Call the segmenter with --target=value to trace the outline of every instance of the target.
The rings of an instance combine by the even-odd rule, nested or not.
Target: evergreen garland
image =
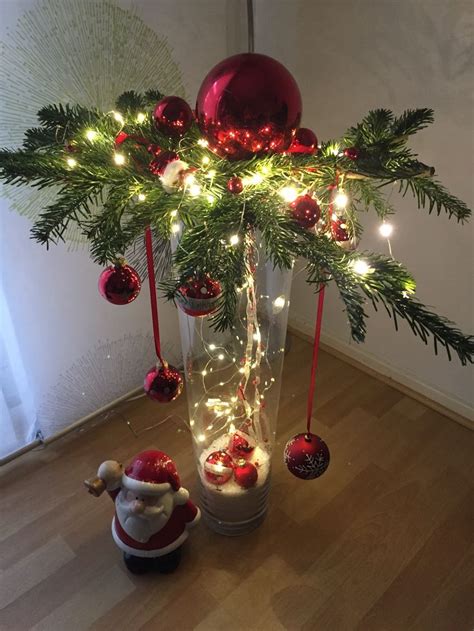
[[[178,141],[158,133],[148,110],[163,96],[156,90],[141,95],[132,91],[121,94],[116,103],[117,112],[102,112],[76,105],[49,105],[38,112],[40,126],[26,131],[22,150],[0,150],[0,176],[7,184],[59,188],[55,202],[43,210],[32,229],[32,238],[48,246],[61,240],[70,221],[76,222],[90,243],[92,259],[103,266],[136,245],[148,224],[154,229],[161,251],[163,289],[171,300],[182,282],[200,270],[219,280],[224,290],[212,322],[219,331],[231,326],[235,315],[238,289],[245,283],[244,243],[246,235],[259,231],[266,255],[277,267],[290,269],[297,257],[306,258],[307,280],[317,288],[333,279],[345,305],[353,339],[362,343],[366,332],[365,303],[370,302],[376,309],[382,304],[396,325],[402,318],[425,344],[431,336],[436,351],[442,345],[449,354],[454,350],[463,364],[472,360],[474,344],[472,336],[463,335],[451,322],[433,313],[414,297],[415,283],[409,272],[393,259],[376,254],[344,251],[331,237],[326,227],[318,232],[303,229],[291,218],[287,203],[278,194],[288,184],[317,196],[324,213],[328,209],[332,187],[337,180],[350,198],[343,215],[352,237],[360,237],[362,231],[357,213],[371,209],[382,219],[395,212],[385,195],[386,185],[396,183],[401,194],[413,193],[419,207],[446,213],[463,223],[471,214],[466,205],[433,179],[434,169],[420,162],[407,145],[409,137],[433,122],[432,109],[407,110],[397,118],[387,109],[372,110],[359,124],[349,129],[341,140],[323,143],[317,155],[267,155],[237,162],[221,159],[208,149],[195,125]],[[195,169],[200,194],[192,196],[186,188],[169,195],[148,168],[151,157],[146,146],[155,144],[164,150],[178,151],[179,157]],[[181,238],[173,259],[173,276],[166,279],[170,239],[176,222],[182,222]],[[241,195],[231,195],[226,188],[228,179],[238,175],[246,184]],[[355,264],[361,258],[369,265],[367,273],[358,273]],[[344,148],[356,148],[358,156],[356,161],[344,155]],[[130,137],[117,148],[116,137],[121,130]],[[124,165],[117,165],[114,160],[116,152],[123,156]],[[239,235],[239,243],[230,245],[229,236]]]

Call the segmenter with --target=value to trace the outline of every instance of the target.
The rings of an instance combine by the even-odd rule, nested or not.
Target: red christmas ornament
[[[242,192],[243,188],[243,182],[241,178],[239,177],[233,177],[228,180],[227,184],[227,188],[230,193],[235,194],[239,194]]]
[[[170,163],[180,159],[177,153],[173,151],[161,151],[156,154],[149,164],[149,169],[152,174],[158,176],[162,176],[166,168]]]
[[[336,241],[338,245],[344,249],[348,250],[352,250],[356,249],[357,244],[357,240],[351,237],[348,231],[346,222],[344,218],[335,216],[331,220],[331,234],[332,238]]]
[[[148,145],[147,148],[148,153],[152,154],[152,155],[156,156],[162,152],[162,149],[157,145],[152,143]]]
[[[252,487],[256,484],[258,477],[258,473],[257,468],[253,464],[242,459],[234,466],[234,478],[236,482],[239,486],[243,488],[248,489]]]
[[[136,148],[141,147],[147,147],[149,143],[149,140],[142,136],[134,135],[130,135],[124,132],[125,131],[120,131],[117,135],[114,142],[115,148],[117,148],[127,141],[133,141]]]
[[[204,474],[207,480],[212,483],[218,485],[223,485],[231,479],[234,465],[231,457],[225,450],[219,450],[211,453],[206,459],[204,465]]]
[[[296,132],[290,146],[287,151],[287,153],[294,154],[307,154],[311,155],[316,153],[318,149],[318,144],[317,137],[311,129],[307,128],[299,128]]]
[[[170,365],[166,364],[160,367],[156,366],[149,370],[145,377],[144,384],[144,389],[147,395],[153,400],[164,403],[173,401],[180,395],[183,389],[183,380],[181,375],[177,369]]]
[[[220,283],[216,280],[212,279],[207,273],[199,276],[189,278],[178,290],[176,298],[179,307],[187,314],[194,317],[205,316],[214,312],[216,308],[219,297],[222,291]]]
[[[154,122],[157,129],[166,136],[179,137],[185,134],[191,126],[193,119],[193,113],[189,105],[181,97],[175,96],[169,96],[160,100],[155,107],[153,115]]]
[[[236,432],[231,437],[229,442],[228,449],[229,453],[235,458],[244,459],[246,460],[250,458],[253,452],[255,447],[249,443],[248,439],[242,433]]]
[[[116,305],[122,305],[130,303],[137,298],[141,288],[141,282],[138,273],[131,267],[123,262],[120,262],[107,268],[100,274],[98,285],[99,293],[109,302]]]
[[[295,201],[290,204],[292,217],[303,227],[306,228],[311,228],[315,226],[319,219],[321,214],[321,209],[317,202],[309,195],[303,195],[298,197]]]
[[[359,157],[360,153],[358,148],[354,147],[349,147],[351,148],[346,148],[343,152],[344,156],[352,160],[357,160]]]
[[[247,159],[256,154],[282,152],[288,149],[301,118],[302,102],[299,89],[293,77],[282,64],[268,56],[252,53],[245,53],[232,56],[222,61],[213,68],[204,79],[197,97],[196,114],[201,131],[209,142],[210,148],[222,156],[234,160]]]
[[[319,437],[310,433],[302,433],[295,436],[287,442],[284,452],[284,461],[287,467],[292,474],[302,479],[313,479],[322,475],[329,466],[330,456],[329,450],[325,442]]]

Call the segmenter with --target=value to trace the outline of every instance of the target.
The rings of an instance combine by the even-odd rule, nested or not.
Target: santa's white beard
[[[136,514],[131,510],[133,502],[127,501],[120,492],[116,499],[116,514],[121,526],[128,535],[133,539],[141,543],[146,543],[150,538],[164,527],[171,515],[167,512],[163,506],[152,506],[146,507],[143,513]]]

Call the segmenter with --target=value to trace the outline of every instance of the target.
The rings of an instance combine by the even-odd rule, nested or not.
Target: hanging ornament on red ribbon
[[[216,310],[218,301],[222,291],[220,283],[216,280],[211,278],[209,274],[202,274],[190,278],[178,288],[176,296],[176,301],[179,307],[188,315],[195,317],[206,316],[212,313]]]
[[[316,478],[322,475],[329,466],[330,458],[329,450],[325,442],[313,433],[302,433],[297,435],[288,441],[285,447],[284,454],[284,462],[291,473],[297,477],[307,480]]]
[[[144,389],[147,395],[153,400],[160,402],[170,402],[177,398],[182,392],[184,385],[182,377],[178,370],[166,362],[163,358],[161,352],[161,347],[156,289],[156,283],[154,265],[152,235],[151,228],[148,226],[145,231],[145,245],[147,260],[147,266],[152,317],[153,331],[155,350],[159,363],[154,367],[149,370],[144,379]]]
[[[360,154],[359,149],[356,147],[350,147],[345,149],[344,148],[343,155],[349,159],[354,161],[358,159]]]
[[[282,152],[288,149],[301,119],[302,103],[300,91],[292,75],[281,63],[265,55],[252,53],[243,53],[227,58],[215,66],[204,79],[197,96],[196,113],[201,131],[209,143],[210,148],[221,156],[234,160],[248,159],[254,155],[269,153]]]
[[[110,266],[101,273],[98,284],[99,293],[110,303],[116,305],[123,305],[128,304],[138,297],[141,287],[141,283],[139,275],[131,266],[127,265],[124,259],[118,259],[115,265]]]

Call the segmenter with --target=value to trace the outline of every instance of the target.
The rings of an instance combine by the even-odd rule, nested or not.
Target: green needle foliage
[[[160,261],[162,286],[168,298],[173,299],[180,284],[190,276],[204,272],[219,280],[224,290],[212,323],[219,331],[233,325],[239,289],[246,283],[245,244],[259,234],[266,257],[277,267],[290,269],[297,257],[306,259],[307,281],[317,289],[334,280],[345,307],[353,339],[362,343],[366,333],[366,304],[384,308],[396,326],[403,319],[426,345],[431,337],[435,351],[444,346],[450,358],[454,351],[462,363],[472,362],[474,339],[460,332],[450,321],[432,312],[414,297],[415,281],[400,263],[377,254],[347,251],[332,239],[330,228],[331,199],[336,185],[347,193],[350,202],[340,214],[351,238],[361,237],[362,229],[358,213],[373,210],[382,220],[395,211],[385,195],[395,187],[403,195],[412,192],[419,208],[445,213],[463,223],[471,214],[466,205],[433,179],[434,169],[421,162],[408,146],[409,137],[434,122],[431,109],[407,110],[398,117],[386,109],[373,110],[339,140],[324,142],[316,155],[262,155],[247,161],[227,161],[206,148],[196,124],[178,141],[162,134],[154,127],[150,110],[163,95],[155,90],[142,94],[127,91],[117,99],[116,112],[102,112],[77,105],[49,105],[38,112],[39,126],[26,131],[22,150],[0,150],[0,178],[10,185],[59,188],[55,202],[43,210],[32,228],[32,237],[47,246],[62,240],[70,221],[75,222],[89,241],[92,259],[103,265],[131,250],[141,249],[144,229],[151,225],[155,235],[155,259]],[[155,148],[175,151],[193,170],[199,193],[185,185],[171,194],[165,192],[158,177],[148,169]],[[316,230],[304,230],[291,216],[289,204],[278,193],[289,185],[318,199],[323,214]],[[180,227],[180,239],[169,270],[169,241],[177,222]],[[229,178],[239,176],[245,184],[242,194],[233,196],[226,188]],[[368,267],[363,274],[357,264],[362,257]],[[357,159],[345,154],[345,148],[356,149]],[[233,234],[240,238],[235,246],[228,241]],[[124,164],[116,164],[116,153],[121,155]]]

